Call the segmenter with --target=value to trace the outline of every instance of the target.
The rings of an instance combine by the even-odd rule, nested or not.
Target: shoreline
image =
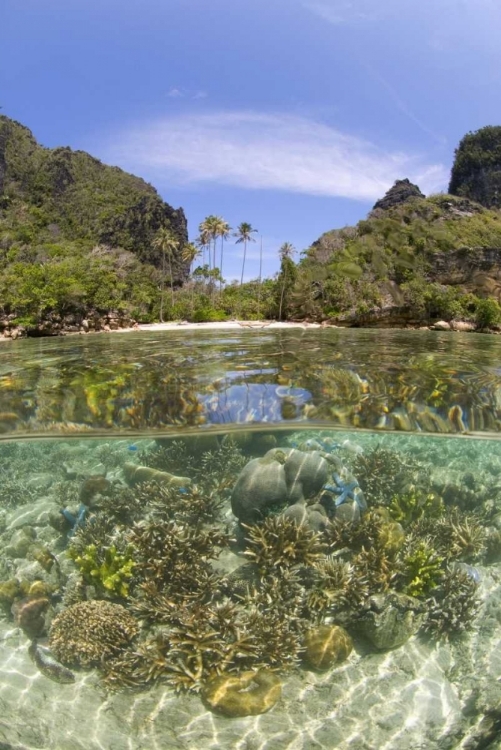
[[[178,322],[155,323],[149,324],[139,324],[131,328],[125,328],[109,331],[106,333],[125,333],[139,331],[163,331],[186,330],[227,330],[250,329],[254,330],[269,329],[299,328],[306,329],[316,329],[330,327],[335,328],[339,327],[331,324],[279,321],[234,321],[202,322],[198,323],[183,321]]]

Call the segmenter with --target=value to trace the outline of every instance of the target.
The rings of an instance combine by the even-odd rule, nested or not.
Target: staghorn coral
[[[378,446],[370,451],[356,455],[352,465],[352,471],[367,499],[370,505],[387,505],[396,493],[405,492],[417,484],[426,489],[428,482],[424,466],[407,454],[387,449]]]
[[[316,621],[322,621],[327,615],[332,616],[336,620],[347,617],[357,610],[368,594],[368,584],[362,573],[356,570],[354,566],[331,557],[327,557],[315,564],[316,582],[306,596],[306,606],[309,619]]]
[[[322,556],[324,547],[320,535],[310,530],[304,525],[299,525],[292,519],[281,516],[274,516],[266,519],[263,523],[251,526],[243,525],[248,534],[247,540],[248,546],[244,554],[256,564],[260,572],[281,571],[299,564],[308,566],[313,564]]]
[[[64,610],[54,618],[50,629],[49,640],[50,647],[56,658],[66,665],[88,667],[101,665],[125,648],[138,634],[139,628],[135,619],[120,605],[101,600],[76,603]]]
[[[410,527],[413,536],[427,539],[440,555],[447,560],[454,560],[472,561],[480,559],[487,553],[489,541],[489,534],[486,528],[481,524],[482,518],[479,513],[464,512],[456,508],[449,508],[444,516],[438,519],[431,519],[424,517]]]
[[[400,524],[392,522],[388,510],[380,507],[371,510],[364,514],[358,523],[336,519],[327,525],[323,534],[323,538],[330,554],[340,552],[347,549],[356,552],[375,547],[384,551],[389,556],[393,556],[403,544],[404,532]]]
[[[204,529],[200,526],[177,525],[173,520],[137,523],[127,537],[135,550],[134,557],[136,563],[135,576],[140,584],[154,581],[158,586],[163,585],[165,594],[181,602],[187,599],[210,600],[213,595],[214,584],[217,579],[208,561],[217,558],[222,548],[228,545],[228,535],[216,529]]]
[[[137,497],[143,505],[148,504],[151,518],[163,520],[175,519],[179,523],[193,524],[200,523],[211,523],[220,519],[222,510],[225,503],[224,490],[220,486],[208,487],[208,481],[202,485],[194,485],[180,491],[174,488],[165,487],[154,483],[148,483],[141,485],[138,489]]]
[[[433,593],[426,601],[428,611],[423,627],[423,631],[436,637],[448,638],[452,635],[463,633],[471,628],[479,609],[478,584],[472,576],[466,571],[458,567],[447,570],[439,585],[433,589]]]
[[[0,486],[0,506],[7,508],[17,507],[28,503],[34,500],[36,496],[36,492],[26,483],[16,478],[7,476],[2,478]]]
[[[270,710],[277,703],[281,696],[281,684],[279,678],[271,672],[259,669],[258,673],[250,671],[234,676],[227,675],[210,679],[202,688],[202,698],[211,710],[229,717],[239,717],[262,714]]]
[[[366,582],[369,594],[385,592],[394,587],[397,579],[399,568],[399,564],[380,547],[375,546],[368,549],[363,548],[352,560],[352,564],[355,572]]]

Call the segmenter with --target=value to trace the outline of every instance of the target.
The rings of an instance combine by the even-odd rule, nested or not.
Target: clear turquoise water
[[[485,716],[500,709],[501,679],[501,451],[498,439],[501,348],[497,337],[386,331],[265,331],[149,333],[13,342],[0,350],[0,608],[0,747],[149,749],[263,748],[480,748],[500,745]],[[206,687],[218,673],[236,675],[261,669],[278,676],[282,696],[267,713],[241,717],[222,716],[207,700]],[[82,601],[121,606],[134,622],[135,634],[111,653],[98,641],[99,659],[84,664],[82,639],[92,640],[99,627],[85,631],[85,608],[65,632],[63,647],[55,636],[60,616]],[[347,660],[316,669],[305,655],[307,633],[322,625],[344,627],[354,643]],[[267,544],[272,544],[290,507],[302,510],[307,543],[297,537],[241,583],[235,571],[263,557],[258,534],[271,523]],[[388,633],[396,606],[409,629],[403,642],[383,645],[366,628],[384,612],[378,632]],[[48,647],[75,680],[69,684],[29,656],[32,642]],[[347,589],[325,577],[331,564],[355,571]],[[275,479],[286,477],[277,499],[264,475],[271,464]],[[177,557],[166,557],[176,538],[192,534]],[[305,475],[312,460],[328,472],[317,480]],[[145,467],[153,484],[141,485],[137,467]],[[418,571],[410,558],[431,553]],[[182,478],[171,487],[165,473]],[[205,552],[201,539],[213,538]],[[234,645],[242,635],[248,647]]]

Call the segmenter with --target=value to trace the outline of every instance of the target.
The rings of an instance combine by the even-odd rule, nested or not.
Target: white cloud
[[[173,87],[168,91],[167,96],[171,98],[180,98],[184,97],[184,95],[183,91],[176,87]]]
[[[397,179],[405,176],[418,183],[425,192],[434,191],[445,186],[448,174],[443,165],[430,163],[417,155],[400,152],[389,152],[368,141],[348,135],[315,120],[288,114],[268,114],[250,111],[228,111],[209,114],[168,117],[131,127],[114,134],[102,156],[131,171],[138,172],[157,183],[188,185],[213,183],[251,189],[272,189],[314,195],[341,197],[369,201],[379,198]]]
[[[370,5],[363,0],[356,2],[350,2],[343,0],[332,0],[332,2],[304,2],[303,4],[306,8],[330,23],[337,25],[356,22],[364,22],[377,20],[379,16]]]

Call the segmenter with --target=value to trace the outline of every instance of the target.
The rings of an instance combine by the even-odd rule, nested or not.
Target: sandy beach
[[[140,324],[133,328],[125,328],[113,331],[113,333],[139,331],[166,331],[183,329],[192,330],[198,329],[203,330],[218,330],[241,329],[245,328],[258,330],[266,328],[270,329],[289,328],[315,329],[327,327],[326,324],[298,322],[260,321],[229,321],[217,322],[195,323],[184,321],[173,322],[146,324]]]

